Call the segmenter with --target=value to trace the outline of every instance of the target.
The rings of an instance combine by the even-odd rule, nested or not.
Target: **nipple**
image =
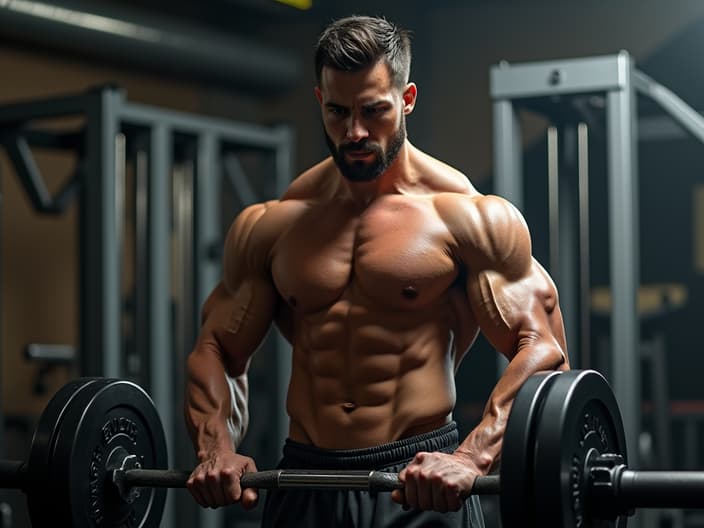
[[[295,297],[294,296],[290,296],[288,299],[289,304],[294,308],[296,307],[297,303],[297,301]]]
[[[353,411],[357,408],[356,404],[352,402],[346,402],[342,404],[342,406],[343,410],[347,413],[351,413]]]
[[[418,292],[416,288],[412,286],[407,286],[402,290],[402,294],[406,299],[413,300],[417,298],[418,294]]]

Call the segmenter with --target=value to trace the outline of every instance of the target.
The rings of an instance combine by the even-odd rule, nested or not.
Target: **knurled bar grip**
[[[306,470],[269,470],[257,472],[245,473],[240,480],[241,486],[245,488],[268,489],[339,489],[377,491],[390,491],[403,488],[397,474],[377,471],[328,471]],[[138,469],[124,470],[124,482],[130,487],[157,487],[184,488],[191,473],[183,471]],[[496,494],[500,492],[498,476],[485,476],[476,478],[472,494]]]

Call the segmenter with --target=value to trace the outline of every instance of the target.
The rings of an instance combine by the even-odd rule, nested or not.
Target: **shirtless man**
[[[287,400],[290,428],[281,468],[372,469],[398,472],[406,487],[393,493],[282,491],[268,493],[264,511],[264,526],[484,526],[477,497],[470,495],[475,477],[489,473],[499,463],[502,436],[514,396],[523,381],[538,371],[568,368],[563,324],[554,283],[531,255],[530,235],[521,214],[503,199],[478,193],[463,174],[417,149],[406,139],[405,118],[415,108],[417,87],[409,82],[410,48],[408,34],[381,18],[351,17],[334,22],[321,35],[316,52],[317,96],[331,156],[300,175],[281,199],[246,208],[233,223],[225,242],[224,277],[204,305],[202,333],[187,363],[186,419],[200,462],[189,479],[188,487],[200,505],[211,508],[237,502],[247,509],[257,504],[257,490],[240,488],[239,476],[256,469],[254,461],[236,450],[247,428],[247,366],[273,321],[292,346],[292,370]],[[460,442],[452,414],[456,397],[454,373],[480,330],[510,362],[489,397],[481,423]]]

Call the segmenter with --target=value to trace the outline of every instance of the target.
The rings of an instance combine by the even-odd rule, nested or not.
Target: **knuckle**
[[[453,482],[445,482],[444,485],[447,494],[454,497],[459,495],[461,491],[460,487],[457,483]]]
[[[411,479],[416,478],[418,475],[420,471],[420,467],[418,466],[408,466],[405,470],[404,469],[405,473],[404,475],[406,479],[410,478]]]
[[[236,468],[228,467],[226,468],[225,468],[220,471],[220,475],[224,478],[228,480],[232,480],[236,477],[238,473],[235,469]]]
[[[439,482],[443,480],[443,475],[440,471],[436,470],[432,470],[427,473],[427,478],[432,481]]]

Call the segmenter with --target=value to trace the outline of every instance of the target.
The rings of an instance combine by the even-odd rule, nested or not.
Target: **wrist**
[[[221,454],[232,453],[237,452],[234,445],[229,438],[218,441],[213,440],[207,443],[197,451],[197,457],[200,462],[216,457]]]
[[[493,458],[485,452],[474,452],[460,447],[453,452],[453,456],[459,458],[462,462],[465,465],[478,474],[487,475],[492,466],[493,462]]]

